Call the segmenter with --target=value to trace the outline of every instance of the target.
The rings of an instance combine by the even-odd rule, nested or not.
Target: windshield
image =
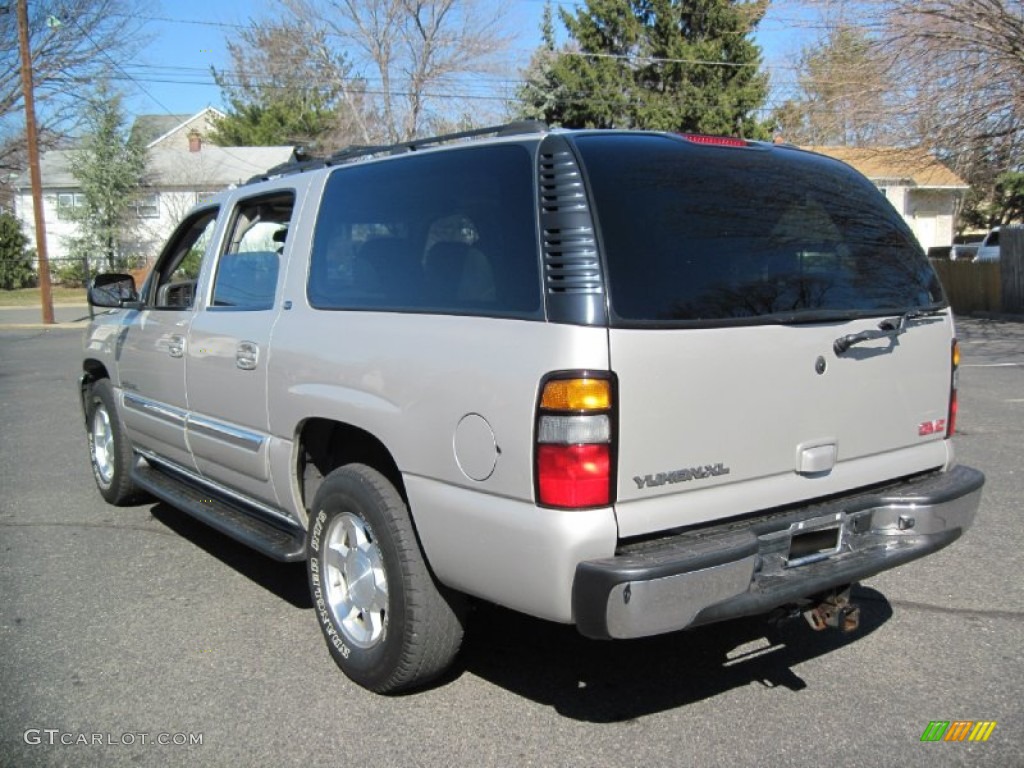
[[[610,303],[616,323],[622,325],[736,324],[842,318],[940,306],[944,299],[937,277],[905,223],[870,182],[838,162],[807,153],[783,149],[702,147],[664,135],[579,135],[577,142],[594,198],[608,273]]]

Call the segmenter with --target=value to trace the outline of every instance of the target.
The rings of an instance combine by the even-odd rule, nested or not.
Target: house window
[[[131,206],[135,211],[137,218],[159,218],[160,213],[159,208],[159,193],[150,193],[148,194],[140,195]]]
[[[84,195],[80,193],[61,193],[57,195],[57,216],[59,220],[69,220],[73,218],[74,214],[74,209],[81,209],[85,204]]]

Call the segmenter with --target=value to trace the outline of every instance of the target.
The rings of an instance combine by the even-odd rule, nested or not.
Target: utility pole
[[[42,323],[47,324],[54,324],[49,265],[46,244],[46,239],[38,145],[37,128],[35,118],[27,4],[27,0],[18,0],[17,8],[21,59],[21,71],[22,87],[25,110],[28,158],[33,201],[42,313]]]

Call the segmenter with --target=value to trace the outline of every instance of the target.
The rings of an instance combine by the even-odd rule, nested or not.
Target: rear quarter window
[[[522,146],[501,145],[445,151],[341,168],[332,173],[325,188],[315,230],[307,293],[310,304],[319,309],[400,311],[542,318],[540,277],[532,161],[530,153]]]
[[[865,315],[934,306],[944,301],[938,279],[907,226],[872,184],[848,167],[826,158],[788,149],[699,147],[671,136],[583,135],[576,140],[587,174],[601,232],[613,317],[619,324],[736,324]]]

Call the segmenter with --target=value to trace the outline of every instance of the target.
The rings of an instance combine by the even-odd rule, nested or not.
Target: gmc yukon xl
[[[306,562],[314,610],[332,656],[350,679],[377,692],[393,692],[424,684],[447,668],[460,647],[466,599],[481,599],[576,628],[590,638],[636,638],[781,609],[820,627],[856,627],[850,584],[939,550],[957,539],[972,522],[985,478],[954,461],[958,352],[952,315],[939,281],[905,223],[870,182],[840,162],[794,148],[727,138],[629,131],[563,131],[523,123],[379,148],[362,148],[273,170],[199,205],[175,230],[140,289],[128,275],[101,275],[89,289],[93,305],[110,308],[89,326],[80,387],[91,463],[100,492],[113,505],[156,496],[276,560]]]

